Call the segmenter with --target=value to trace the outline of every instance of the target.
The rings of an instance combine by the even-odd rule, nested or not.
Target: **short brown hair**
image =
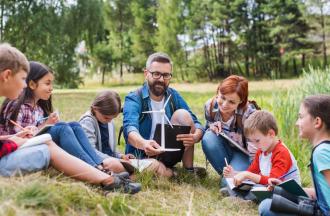
[[[11,70],[14,74],[18,72],[22,69],[28,73],[29,71],[29,63],[25,55],[20,51],[16,48],[7,43],[4,43],[0,44],[0,72],[2,72],[6,70]]]
[[[330,95],[318,94],[320,95],[315,95],[309,96],[304,99],[302,103],[307,110],[310,115],[315,118],[318,117],[320,118],[325,125],[326,130],[329,132],[330,130],[330,111],[329,113],[330,107]]]
[[[235,75],[232,75],[228,77],[221,82],[218,87],[217,92],[218,94],[219,92],[223,95],[233,93],[237,93],[241,100],[241,102],[238,107],[240,108],[244,108],[247,104],[248,100],[248,80],[243,77]]]
[[[99,93],[94,100],[92,104],[92,113],[94,108],[95,109],[103,115],[115,115],[121,112],[121,100],[119,95],[115,91],[107,90]]]
[[[244,132],[245,136],[248,136],[256,132],[256,130],[260,131],[262,134],[266,135],[270,129],[274,130],[276,136],[278,133],[278,129],[275,117],[269,112],[267,111],[262,110],[258,110],[254,112],[245,120],[244,125]]]

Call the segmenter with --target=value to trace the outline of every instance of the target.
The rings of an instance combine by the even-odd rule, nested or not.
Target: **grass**
[[[208,166],[208,177],[202,180],[190,177],[179,171],[180,180],[170,180],[155,178],[148,174],[138,176],[138,180],[143,184],[143,190],[134,196],[112,193],[105,194],[96,187],[69,179],[53,169],[24,176],[8,178],[0,178],[0,215],[257,215],[257,206],[251,203],[231,198],[223,198],[218,192],[220,178],[210,166]],[[56,90],[54,94],[54,107],[59,110],[61,119],[67,121],[77,120],[88,108],[96,93],[101,90],[95,86],[86,86],[82,89],[76,90]],[[276,81],[266,81],[250,82],[250,98],[256,100],[262,108],[276,112],[274,102],[280,93],[283,98],[288,90],[297,87],[297,80],[278,80]],[[204,125],[203,105],[207,99],[213,96],[217,85],[213,83],[179,84],[172,85],[179,90],[200,120]],[[205,157],[201,149],[201,145],[197,144],[195,154],[195,165],[205,166]],[[120,93],[122,99],[129,91],[135,89],[136,85],[122,87],[118,86],[110,88]],[[310,185],[308,170],[303,170],[303,185]],[[284,142],[291,147],[299,144],[291,144],[290,136],[284,136]],[[122,115],[115,120],[117,129],[122,123]],[[293,152],[300,162],[301,155],[296,147]],[[124,151],[124,146],[122,142],[118,149]],[[295,131],[291,136],[296,136]],[[303,158],[302,162],[307,161]]]

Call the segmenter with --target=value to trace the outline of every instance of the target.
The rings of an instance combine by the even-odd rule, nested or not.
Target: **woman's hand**
[[[217,121],[215,122],[210,124],[210,127],[209,127],[211,131],[212,131],[218,135],[222,130],[222,128],[221,121]]]

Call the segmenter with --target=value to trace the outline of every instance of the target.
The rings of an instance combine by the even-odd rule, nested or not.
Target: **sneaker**
[[[102,182],[102,188],[103,190],[112,191],[121,191],[125,193],[132,194],[134,194],[140,191],[141,189],[141,184],[139,183],[134,183],[129,180],[116,176],[112,176],[113,180],[114,180],[113,183],[109,184],[106,184],[106,181],[108,181],[108,179],[105,180],[103,184]]]
[[[121,172],[119,173],[113,173],[110,175],[115,176],[116,176],[123,179],[130,179],[130,176],[128,172]]]
[[[187,172],[195,175],[200,178],[205,178],[207,174],[206,169],[202,167],[195,167],[191,168],[186,168],[186,170]]]
[[[221,187],[219,191],[222,197],[229,197],[230,195],[229,190],[228,192],[228,188],[224,187],[222,189]]]

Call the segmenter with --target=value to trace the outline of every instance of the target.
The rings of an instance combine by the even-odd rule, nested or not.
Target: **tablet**
[[[165,145],[165,149],[161,149],[159,150],[167,151],[165,150],[166,148],[168,152],[169,151],[179,151],[176,149],[179,149],[180,150],[184,148],[183,143],[182,141],[178,141],[176,140],[176,136],[179,134],[189,134],[191,129],[191,127],[189,126],[173,125],[173,129],[169,124],[165,124]],[[156,127],[153,140],[155,140],[160,146],[161,142],[161,124],[157,124]],[[175,149],[177,150],[169,150],[171,149]]]

